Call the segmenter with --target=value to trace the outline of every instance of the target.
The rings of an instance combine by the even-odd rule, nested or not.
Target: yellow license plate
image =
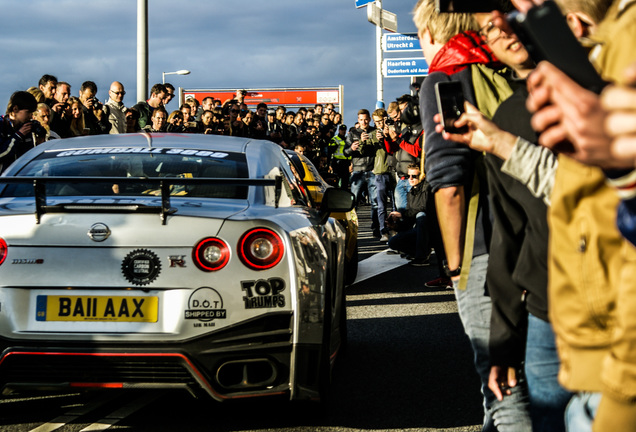
[[[36,303],[36,321],[43,321],[122,322],[157,322],[158,312],[158,297],[112,296],[62,296],[38,295]]]

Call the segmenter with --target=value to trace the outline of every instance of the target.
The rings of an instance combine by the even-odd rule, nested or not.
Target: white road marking
[[[401,258],[399,254],[390,254],[386,253],[391,249],[387,249],[359,262],[358,265],[358,273],[354,284],[358,283],[370,278],[404,265],[409,262],[403,258]]]
[[[56,418],[29,431],[30,432],[50,432],[58,429],[100,407],[116,398],[118,395],[111,392],[101,395],[89,403],[85,405],[74,407],[63,415]]]
[[[130,403],[118,409],[99,421],[88,426],[79,432],[85,432],[102,431],[107,429],[129,416],[135,412],[153,402],[160,397],[163,396],[163,392],[156,392],[148,394],[143,397],[134,400]]]

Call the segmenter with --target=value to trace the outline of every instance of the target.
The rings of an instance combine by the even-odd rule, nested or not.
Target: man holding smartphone
[[[372,229],[374,237],[381,237],[380,228],[377,211],[377,192],[373,170],[375,162],[375,151],[370,141],[372,136],[375,132],[375,128],[370,125],[371,116],[367,109],[361,109],[358,113],[358,127],[352,128],[347,136],[344,151],[345,156],[352,158],[352,170],[350,178],[350,186],[351,192],[356,196],[356,205],[360,203],[363,191],[366,189],[368,198],[371,205]]]

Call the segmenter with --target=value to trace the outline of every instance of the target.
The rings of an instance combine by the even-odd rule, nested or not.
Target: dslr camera
[[[401,115],[401,120],[405,125],[410,126],[421,124],[421,120],[419,110],[419,99],[415,97],[406,94],[397,99],[397,102],[400,104],[407,103],[406,107],[402,110]]]
[[[385,126],[388,127],[389,130],[395,131],[399,128],[399,124],[394,119],[390,118],[386,118],[385,121]]]
[[[93,103],[93,109],[101,109],[102,105],[100,101],[96,98],[98,97],[93,97],[88,100],[91,100]]]
[[[43,127],[39,121],[35,120],[31,120],[32,127],[31,131],[36,137],[41,138],[45,137],[47,134],[47,130]]]

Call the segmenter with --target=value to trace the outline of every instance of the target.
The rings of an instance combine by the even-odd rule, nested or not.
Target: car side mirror
[[[348,190],[339,188],[327,188],[322,198],[320,209],[322,213],[341,212],[347,212],[352,210],[355,206],[355,195]]]

